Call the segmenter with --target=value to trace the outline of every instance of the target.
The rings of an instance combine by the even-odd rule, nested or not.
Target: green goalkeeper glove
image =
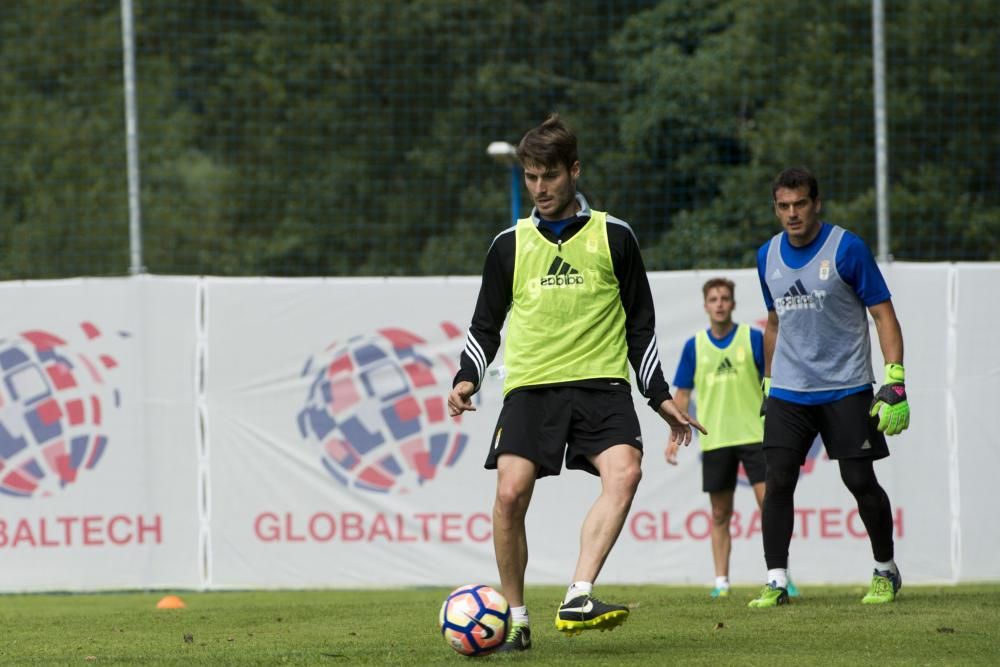
[[[900,433],[909,426],[910,413],[905,388],[905,374],[904,367],[900,364],[890,363],[885,365],[885,376],[883,384],[875,396],[871,406],[870,417],[878,417],[878,430],[888,435],[895,435]]]

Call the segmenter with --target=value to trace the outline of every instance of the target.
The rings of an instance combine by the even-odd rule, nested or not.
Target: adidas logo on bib
[[[567,262],[563,261],[562,258],[557,256],[549,267],[547,274],[540,279],[542,287],[572,287],[584,284],[584,277]]]

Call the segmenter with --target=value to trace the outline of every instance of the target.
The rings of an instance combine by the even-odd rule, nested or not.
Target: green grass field
[[[162,592],[83,595],[9,595],[0,597],[0,665],[80,664],[155,665],[342,665],[375,664],[414,665],[517,662],[536,665],[872,665],[1000,665],[1000,584],[955,586],[905,586],[896,603],[879,607],[861,606],[862,586],[803,587],[803,596],[788,607],[753,611],[745,606],[757,589],[736,588],[730,600],[711,601],[705,589],[658,586],[599,586],[595,592],[604,599],[629,603],[633,609],[629,621],[612,632],[594,632],[571,638],[561,636],[553,627],[554,610],[564,590],[560,587],[530,587],[528,593],[535,647],[526,653],[470,659],[457,655],[444,642],[437,629],[437,609],[450,588],[361,591],[179,593],[188,606],[177,610],[155,609]]]

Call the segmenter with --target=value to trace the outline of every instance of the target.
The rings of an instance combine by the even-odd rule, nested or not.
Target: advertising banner
[[[428,279],[320,281],[233,281],[212,279],[207,282],[208,348],[207,379],[211,500],[211,583],[218,587],[367,586],[417,584],[488,575],[492,561],[491,523],[492,477],[480,466],[498,392],[486,389],[482,414],[454,421],[447,416],[446,398],[466,333],[462,321],[473,309],[478,279]]]
[[[193,370],[197,282],[193,279],[138,278],[0,283],[0,302],[3,314],[0,335],[0,559],[0,591],[69,590],[199,586],[199,530]]]
[[[438,279],[208,282],[208,374],[211,507],[211,586],[266,587],[444,584],[495,578],[490,515],[496,474],[482,468],[501,403],[502,354],[477,396],[478,410],[453,421],[444,416],[444,405],[479,286],[478,278]],[[876,463],[876,471],[894,504],[896,549],[911,581],[954,581],[962,560],[954,521],[959,497],[948,471],[954,463],[945,420],[930,418],[946,400],[947,386],[920,379],[946,377],[946,327],[927,324],[926,303],[940,304],[942,318],[950,299],[947,267],[893,266],[887,272],[906,335],[914,428],[891,440],[892,457]],[[645,444],[644,477],[620,539],[601,576],[603,581],[683,583],[710,582],[713,572],[709,538],[711,519],[707,496],[701,492],[700,453],[697,444],[682,452],[678,467],[664,463],[667,427],[636,393]],[[817,442],[803,467],[796,503],[796,525],[791,557],[794,576],[804,582],[866,582],[873,562],[868,541],[853,498],[840,481],[838,468]],[[575,470],[538,483],[528,515],[529,582],[565,583],[573,574],[582,519],[600,491],[599,479]],[[671,381],[684,341],[707,324],[700,286],[719,271],[650,274],[658,309],[657,333],[664,372]],[[737,491],[731,574],[735,582],[754,583],[763,578],[760,514],[744,479]],[[765,316],[755,270],[725,271],[737,284],[736,319],[763,328]],[[873,328],[874,364],[880,377],[882,362]],[[984,540],[997,543],[995,528]]]
[[[371,279],[240,279],[137,276],[132,278],[0,283],[0,543],[2,592],[163,588],[204,589],[370,587],[496,583],[491,521],[496,474],[483,468],[502,401],[502,350],[474,399],[477,409],[452,420],[445,407],[480,285],[479,277]],[[891,455],[874,466],[892,502],[897,560],[909,583],[1000,580],[1000,523],[996,519],[992,476],[1000,466],[994,435],[999,430],[1000,360],[990,336],[1000,323],[989,304],[1000,283],[1000,265],[894,264],[883,267],[904,333],[911,428],[889,440]],[[701,454],[697,441],[680,453],[677,467],[664,462],[668,428],[635,391],[644,444],[643,480],[600,582],[709,585],[713,578],[710,505],[701,488]],[[872,565],[870,546],[853,498],[817,439],[800,472],[789,566],[797,583],[867,583]],[[537,482],[528,514],[529,584],[567,584],[576,565],[582,520],[601,491],[598,477],[567,470]],[[755,270],[652,273],[660,363],[671,384],[685,340],[708,325],[700,291],[705,280],[720,275],[736,281],[735,319],[763,329],[766,317]],[[764,578],[760,511],[741,472],[732,524],[731,578],[735,584],[758,584]],[[872,323],[873,361],[880,382],[882,357]]]

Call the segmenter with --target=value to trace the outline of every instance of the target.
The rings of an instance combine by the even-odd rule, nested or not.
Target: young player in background
[[[764,370],[763,333],[756,328],[734,322],[732,316],[735,306],[735,284],[729,279],[719,277],[708,280],[702,287],[704,306],[710,325],[686,341],[673,382],[675,401],[681,410],[688,412],[692,391],[697,391],[698,415],[710,434],[699,437],[702,454],[702,490],[709,494],[712,513],[711,542],[715,576],[711,598],[725,598],[730,595],[729,571],[732,542],[730,531],[739,466],[743,466],[759,507],[765,495],[765,460],[762,448],[763,426],[760,411],[763,394],[761,382]],[[666,449],[666,462],[677,466],[678,442],[671,440]],[[791,597],[799,594],[789,579],[787,588]]]

